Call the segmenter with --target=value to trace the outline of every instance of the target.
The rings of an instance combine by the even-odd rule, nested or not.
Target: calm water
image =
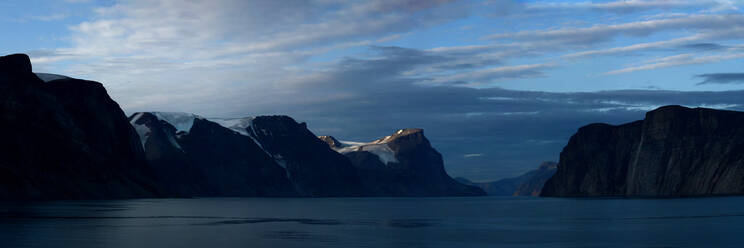
[[[288,199],[222,198],[198,199],[159,199],[108,201],[74,201],[25,204],[0,203],[0,247],[284,247],[589,247],[741,247],[744,241],[744,197],[652,200],[646,199],[563,199],[520,197],[486,197],[482,198],[375,198]]]

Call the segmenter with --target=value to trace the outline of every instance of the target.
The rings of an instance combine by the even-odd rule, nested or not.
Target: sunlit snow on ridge
[[[340,147],[333,149],[340,153],[344,154],[356,151],[366,151],[376,155],[383,164],[394,163],[399,163],[395,156],[395,152],[387,145],[386,141],[390,136],[386,137],[386,138],[379,141],[366,143],[362,142],[344,141],[339,141],[341,146]]]

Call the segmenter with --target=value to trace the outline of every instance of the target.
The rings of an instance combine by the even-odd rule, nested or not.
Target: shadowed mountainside
[[[476,196],[485,194],[481,189],[460,183],[450,177],[444,169],[442,156],[431,146],[422,129],[402,129],[389,136],[368,143],[356,142],[342,142],[331,136],[321,136],[320,139],[326,142],[328,146],[345,155],[359,171],[359,178],[366,195],[375,196]]]
[[[111,99],[102,85],[96,82],[67,78],[44,82],[33,73],[28,56],[18,54],[0,57],[0,137],[4,137],[0,147],[0,199],[89,199],[155,197],[164,195],[154,182],[153,174],[147,164],[137,135],[116,102]]]
[[[740,112],[698,108],[693,109],[679,106],[666,106],[647,113],[644,120],[617,126],[602,124],[593,124],[580,128],[562,151],[557,173],[545,184],[541,196],[579,197],[588,196],[670,197],[729,195],[744,194],[744,113]]]

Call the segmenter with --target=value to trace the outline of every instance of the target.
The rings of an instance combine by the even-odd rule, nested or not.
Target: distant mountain
[[[465,185],[456,181],[449,176],[444,169],[442,157],[430,144],[422,129],[402,129],[389,136],[370,142],[356,142],[340,141],[330,136],[324,136],[318,137],[327,143],[327,146],[346,156],[359,171],[359,178],[366,195],[375,196],[476,196],[485,194],[482,190],[476,187]]]
[[[580,197],[589,196],[671,197],[725,195],[744,194],[744,121],[744,113],[700,108],[691,109],[679,106],[666,106],[647,113],[644,120],[617,126],[602,124],[593,124],[582,127],[573,135],[561,154],[557,173],[547,182],[541,194],[543,196]]]
[[[63,77],[45,82],[33,73],[28,55],[18,54],[0,57],[0,141],[0,199],[90,199],[152,197],[165,196],[155,183],[152,170],[148,166],[137,134],[116,102],[111,99],[100,83]]]
[[[457,180],[463,183],[476,186],[482,188],[488,195],[501,196],[538,196],[544,184],[556,171],[557,164],[554,162],[543,162],[538,168],[516,177],[503,179],[491,182],[473,182],[463,178],[457,178]]]
[[[539,196],[545,183],[556,173],[557,169],[557,163],[553,162],[545,162],[540,165],[538,169],[532,171],[525,174],[528,179],[522,182],[519,186],[515,191],[513,195],[518,196]]]

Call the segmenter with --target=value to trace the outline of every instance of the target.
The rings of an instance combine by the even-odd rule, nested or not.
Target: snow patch
[[[216,123],[226,128],[230,129],[239,133],[246,136],[250,136],[247,131],[248,128],[252,126],[252,123],[255,118],[253,117],[248,117],[244,118],[228,119],[213,118],[208,120]]]
[[[266,150],[261,143],[257,140],[256,136],[256,132],[254,128],[253,123],[255,117],[247,117],[243,118],[230,119],[218,118],[207,119],[224,127],[239,133],[252,139],[255,144],[266,154],[274,159],[277,164],[286,169],[287,169],[286,160],[279,154],[273,154]],[[261,128],[262,133],[267,136],[267,131]],[[289,173],[287,170],[287,176],[289,179]]]
[[[181,132],[189,132],[193,124],[194,120],[198,118],[203,119],[202,117],[194,114],[175,112],[150,112],[154,115],[159,119],[167,122],[176,128],[176,133]]]
[[[245,117],[247,118],[228,119],[224,119],[214,118],[208,120],[218,124],[226,128],[230,129],[243,135],[251,138],[254,142],[256,144],[268,155],[273,157],[274,156],[264,149],[261,143],[257,140],[255,136],[255,132],[253,129],[253,123],[254,117]]]
[[[194,120],[198,118],[210,121],[216,123],[221,126],[248,137],[266,154],[273,159],[282,167],[286,169],[287,167],[287,161],[279,154],[272,154],[266,150],[260,142],[256,138],[256,132],[253,127],[253,121],[256,117],[236,118],[211,118],[207,119],[195,114],[172,112],[149,112],[157,117],[157,119],[167,122],[177,129],[176,133],[183,132],[189,132],[193,125]],[[131,123],[140,135],[144,148],[144,143],[150,131],[145,125],[138,125],[134,123],[141,117],[143,113],[139,113],[132,119]],[[180,145],[176,142],[175,138],[171,136],[169,140],[173,145],[181,149]],[[264,135],[268,135],[267,130],[260,130]]]
[[[389,163],[399,163],[395,156],[395,152],[388,146],[386,142],[390,139],[390,135],[378,141],[366,143],[362,142],[340,141],[340,147],[335,148],[333,149],[342,154],[358,151],[364,151],[369,152],[377,156],[382,163],[387,165]]]
[[[145,114],[141,112],[135,115],[130,122],[130,124],[134,127],[136,131],[139,136],[141,142],[144,150],[146,140],[149,135],[151,131],[146,125],[142,124],[136,124],[137,120],[138,120]]]

